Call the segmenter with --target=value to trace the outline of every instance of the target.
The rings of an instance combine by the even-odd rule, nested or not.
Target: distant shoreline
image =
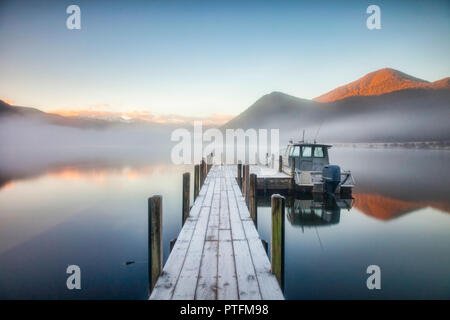
[[[355,143],[329,143],[334,146],[339,147],[368,148],[375,149],[391,148],[414,149],[421,149],[444,150],[450,150],[450,141],[410,141],[406,142],[387,142],[367,143],[363,142]]]

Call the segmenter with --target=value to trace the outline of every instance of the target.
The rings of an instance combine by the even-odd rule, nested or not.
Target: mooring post
[[[249,206],[250,216],[253,220],[256,227],[257,225],[257,216],[256,195],[256,191],[257,175],[253,173],[251,175],[250,173],[249,190]]]
[[[182,217],[182,224],[183,226],[185,222],[189,215],[190,209],[190,174],[191,173],[187,172],[183,174],[183,188]]]
[[[249,207],[249,198],[250,180],[250,165],[251,164],[247,165],[246,176],[245,181],[246,179],[246,192],[245,196],[247,207]]]
[[[199,185],[200,183],[199,178],[200,180],[199,174],[200,176],[200,167],[199,165],[195,165],[194,168],[194,202],[198,196],[200,187]]]
[[[199,165],[199,182],[200,190],[203,184],[203,162],[201,161]]]
[[[283,165],[282,161],[282,157],[280,154],[279,157],[278,170],[281,174],[282,170],[282,163]]]
[[[278,281],[281,288],[283,289],[284,277],[283,271],[284,269],[284,220],[285,202],[285,198],[278,194],[274,194],[271,198],[272,221],[271,240],[271,271],[276,277]]]
[[[242,180],[243,187],[242,189],[244,198],[247,205],[248,207],[248,202],[249,176],[249,165],[247,164],[246,163],[243,167],[243,182]]]
[[[162,269],[162,251],[163,253],[162,244],[162,196],[158,195],[148,198],[148,241],[149,261],[148,265],[149,287],[149,292],[151,292],[155,285],[157,280],[161,273]]]
[[[177,238],[174,238],[170,240],[170,252],[172,252],[174,246],[177,240]]]
[[[243,165],[243,170],[242,175],[243,173],[242,180],[242,186],[241,188],[243,196],[245,197],[246,191],[246,172],[248,168],[248,165],[246,164]]]
[[[209,173],[213,163],[213,159],[214,155],[212,151],[210,154],[209,161],[207,167],[207,173]]]
[[[291,158],[291,185],[290,187],[291,191],[294,191],[295,187],[295,158]]]
[[[242,191],[242,163],[239,161],[237,165],[237,180],[238,184]]]
[[[207,175],[207,165],[204,158],[202,158],[202,180],[201,185],[203,185]]]

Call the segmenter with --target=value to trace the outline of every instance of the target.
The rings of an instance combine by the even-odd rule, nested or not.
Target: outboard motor
[[[336,165],[327,165],[323,167],[322,172],[322,176],[324,183],[324,192],[329,193],[333,194],[340,183],[341,180],[340,167]]]

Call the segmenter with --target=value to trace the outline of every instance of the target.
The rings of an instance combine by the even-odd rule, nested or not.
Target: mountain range
[[[323,102],[332,102],[354,96],[367,96],[380,95],[391,92],[407,89],[415,89],[419,88],[436,89],[450,88],[450,78],[445,78],[431,83],[425,80],[413,77],[402,72],[389,68],[385,68],[370,73],[355,81],[337,88],[331,91],[313,99],[314,101]]]
[[[311,100],[298,98],[279,92],[273,92],[258,99],[255,103],[221,127],[221,129],[234,128],[279,128],[282,139],[299,135],[304,128],[307,133],[307,138],[316,138],[325,142],[391,142],[414,141],[450,141],[448,122],[450,115],[450,77],[433,82],[429,82],[390,68],[385,68],[367,74],[359,79],[335,89]],[[103,119],[85,118],[48,113],[32,108],[12,106],[0,100],[0,118],[8,117],[29,119],[54,125],[84,129],[101,129],[122,122],[117,120],[111,121]],[[153,123],[148,123],[143,126],[162,127]],[[123,125],[136,125],[136,122],[120,124]]]
[[[297,98],[280,92],[273,92],[258,99],[253,105],[224,125],[223,128],[279,128],[281,137],[285,138],[300,137],[302,129],[306,130],[307,138],[311,139],[316,138],[325,142],[388,142],[419,141],[450,141],[450,131],[448,127],[448,120],[450,116],[450,78],[445,78],[431,83],[408,75],[397,70],[386,68],[368,74],[357,80],[311,100]]]

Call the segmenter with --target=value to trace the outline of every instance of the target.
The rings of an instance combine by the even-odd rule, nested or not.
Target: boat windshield
[[[290,156],[295,157],[299,157],[300,153],[300,147],[298,146],[293,146],[295,147],[291,148],[291,152]]]
[[[315,147],[314,150],[314,157],[316,157],[323,158],[324,156],[323,147]]]
[[[311,157],[312,155],[312,147],[310,146],[305,146],[303,147],[302,148],[302,157]]]

